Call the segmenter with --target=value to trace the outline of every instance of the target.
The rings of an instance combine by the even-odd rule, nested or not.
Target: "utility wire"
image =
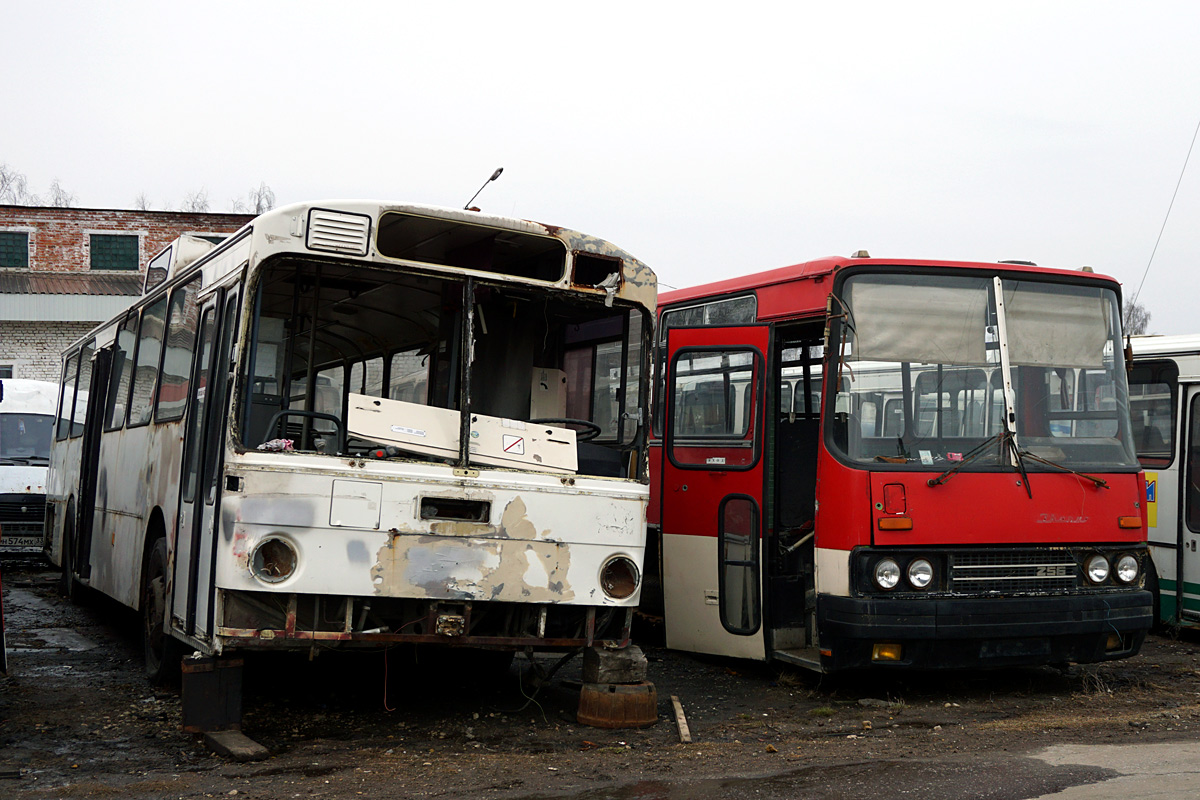
[[[1179,189],[1189,160],[1197,138],[1197,134],[1200,134],[1200,122],[1197,123],[1183,166],[1157,238],[1137,291],[1134,295],[1131,304],[1136,303],[1142,289],[1168,220]]]

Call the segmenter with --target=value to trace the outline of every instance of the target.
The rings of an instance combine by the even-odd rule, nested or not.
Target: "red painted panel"
[[[746,494],[761,502],[763,483],[761,374],[764,369],[769,337],[769,326],[741,326],[728,328],[714,328],[673,329],[669,332],[667,368],[673,368],[675,354],[684,348],[713,347],[731,349],[744,346],[754,348],[760,354],[755,367],[759,390],[755,392],[753,423],[746,437],[757,442],[758,459],[750,469],[727,468],[736,465],[727,457],[724,465],[695,465],[691,468],[682,467],[672,462],[667,452],[671,439],[666,436],[666,445],[659,449],[658,461],[661,467],[661,514],[659,522],[663,533],[699,536],[716,536],[718,532],[718,511],[722,499],[731,494]],[[671,426],[673,419],[672,408],[668,407],[666,425]],[[667,374],[666,386],[672,386],[673,375]],[[668,405],[672,401],[668,390]]]
[[[829,454],[822,442],[819,448],[816,497],[818,505],[815,526],[817,547],[849,550],[856,546],[870,545],[873,520],[871,504],[870,472],[846,467]]]
[[[904,484],[908,516],[914,521],[911,531],[879,531],[877,520],[886,514],[884,509],[871,507],[876,545],[1039,544],[1062,544],[1088,542],[1137,542],[1146,540],[1145,530],[1118,528],[1118,517],[1144,515],[1144,504],[1139,502],[1145,481],[1140,474],[1097,475],[1107,480],[1109,488],[1097,488],[1090,482],[1066,473],[1030,473],[1029,480],[1033,496],[1031,500],[1017,473],[957,473],[944,483],[932,487],[927,484],[933,473],[871,472],[871,494],[874,502],[884,504],[886,484]]]

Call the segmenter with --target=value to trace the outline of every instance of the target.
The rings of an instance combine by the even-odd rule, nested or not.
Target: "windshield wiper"
[[[927,485],[931,487],[939,485],[946,482],[965,465],[984,453],[988,446],[995,442],[999,442],[1002,447],[1007,430],[1002,430],[997,434],[987,439],[975,448],[967,453],[963,458],[936,478],[932,478],[927,481]]]
[[[1109,488],[1108,482],[1103,479],[1087,474],[1078,471],[1057,463],[1033,454],[1027,451],[1018,451],[1018,455],[1039,463],[1058,469],[1064,472],[1069,473],[1093,482],[1099,488]]]
[[[1006,427],[995,435],[986,440],[963,457],[960,461],[937,477],[928,480],[927,485],[933,487],[946,482],[964,466],[979,456],[994,442],[999,443],[1002,454],[1007,453],[1012,455],[1015,468],[1022,478],[1022,483],[1026,489],[1028,497],[1032,500],[1032,493],[1023,459],[1025,456],[1040,461],[1035,457],[1021,451],[1017,446],[1012,432]]]
[[[11,465],[28,465],[32,463],[36,460],[40,460],[44,461],[48,464],[48,458],[36,456],[4,456],[0,458],[0,463]]]

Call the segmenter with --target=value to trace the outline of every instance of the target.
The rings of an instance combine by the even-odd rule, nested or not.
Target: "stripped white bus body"
[[[195,299],[202,338],[205,315],[224,302],[237,309],[227,406],[223,405],[214,505],[186,496],[185,436],[194,409],[219,387],[220,371],[192,384],[187,416],[180,420],[109,430],[99,436],[90,542],[84,544],[87,569],[71,571],[79,581],[137,609],[147,604],[145,567],[153,542],[162,536],[169,545],[165,629],[199,651],[216,654],[243,647],[308,647],[313,639],[367,647],[402,641],[508,648],[580,646],[604,635],[627,639],[629,618],[639,601],[648,494],[643,426],[650,322],[656,296],[655,277],[645,265],[600,239],[550,226],[450,209],[356,201],[292,205],[264,214],[220,246],[174,272],[133,308],[135,317],[200,276]],[[594,409],[612,399],[604,470],[528,465],[505,468],[381,449],[378,458],[359,452],[321,452],[272,441],[246,445],[264,433],[239,429],[252,425],[254,391],[263,374],[247,360],[261,357],[266,339],[255,340],[256,309],[269,278],[292,280],[297,296],[310,290],[277,265],[294,260],[349,276],[369,274],[455,287],[485,286],[483,299],[464,304],[468,380],[479,361],[478,343],[488,335],[503,337],[512,320],[487,309],[488,293],[513,292],[512,319],[520,319],[518,301],[559,314],[545,319],[546,339],[567,314],[552,303],[586,304],[588,318],[624,331],[606,351],[621,358],[615,384],[590,400]],[[470,229],[544,237],[564,250],[561,278],[546,280],[379,254],[376,237],[380,220],[390,215],[438,224],[454,234]],[[50,489],[52,562],[70,562],[63,545],[77,522],[83,438],[63,434],[55,444]],[[118,350],[120,318],[96,329],[65,354],[62,404],[68,430],[77,395],[71,377],[100,351]],[[284,579],[266,582],[254,559],[274,539],[294,552],[294,568]],[[601,575],[617,559],[634,565],[635,586],[615,597]],[[513,384],[463,388],[485,405],[489,392],[530,386],[529,364],[511,371]],[[470,626],[498,603],[523,620],[473,633]],[[310,408],[334,402],[334,386],[322,397],[309,371]],[[436,505],[443,501],[479,514],[474,518],[445,518]],[[494,418],[515,430],[530,421],[497,413]],[[408,392],[415,384],[392,372],[393,389]],[[556,620],[558,607],[579,609],[569,620]],[[280,431],[299,412],[285,406]],[[547,403],[535,393],[526,417]],[[313,424],[312,440],[334,441]],[[304,318],[282,316],[281,331]],[[289,393],[298,373],[283,373]],[[546,364],[536,364],[532,374],[547,377]],[[575,330],[563,348],[586,335]],[[524,332],[512,329],[515,351]],[[406,295],[385,286],[399,302]]]

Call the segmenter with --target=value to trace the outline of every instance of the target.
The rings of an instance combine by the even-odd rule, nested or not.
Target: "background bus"
[[[1151,597],[1142,587],[1146,551],[1142,483],[1132,445],[1115,281],[1088,273],[1006,264],[884,260],[854,257],[825,259],[662,295],[660,303],[650,539],[669,647],[756,659],[778,659],[825,671],[868,666],[965,667],[1098,661],[1136,654],[1150,625]]]
[[[366,202],[291,205],[269,212],[214,249],[199,240],[180,239],[151,262],[148,275],[164,279],[127,312],[91,332],[66,352],[50,480],[50,557],[62,567],[68,593],[85,584],[143,612],[148,673],[158,679],[177,668],[181,644],[212,656],[252,648],[377,647],[402,642],[500,650],[577,648],[602,640],[624,642],[639,598],[648,476],[644,424],[656,278],[647,267],[607,242],[564,229],[458,210]]]
[[[1148,571],[1148,586],[1156,595],[1156,619],[1163,623],[1200,629],[1200,554],[1197,550],[1200,528],[1200,335],[1132,337],[1133,363],[1129,375],[1132,426],[1137,454],[1146,472],[1149,546],[1154,568]]]
[[[57,385],[49,382],[19,379],[4,379],[0,384],[0,553],[37,553],[43,549],[43,531],[46,502],[46,478],[53,432]]]

